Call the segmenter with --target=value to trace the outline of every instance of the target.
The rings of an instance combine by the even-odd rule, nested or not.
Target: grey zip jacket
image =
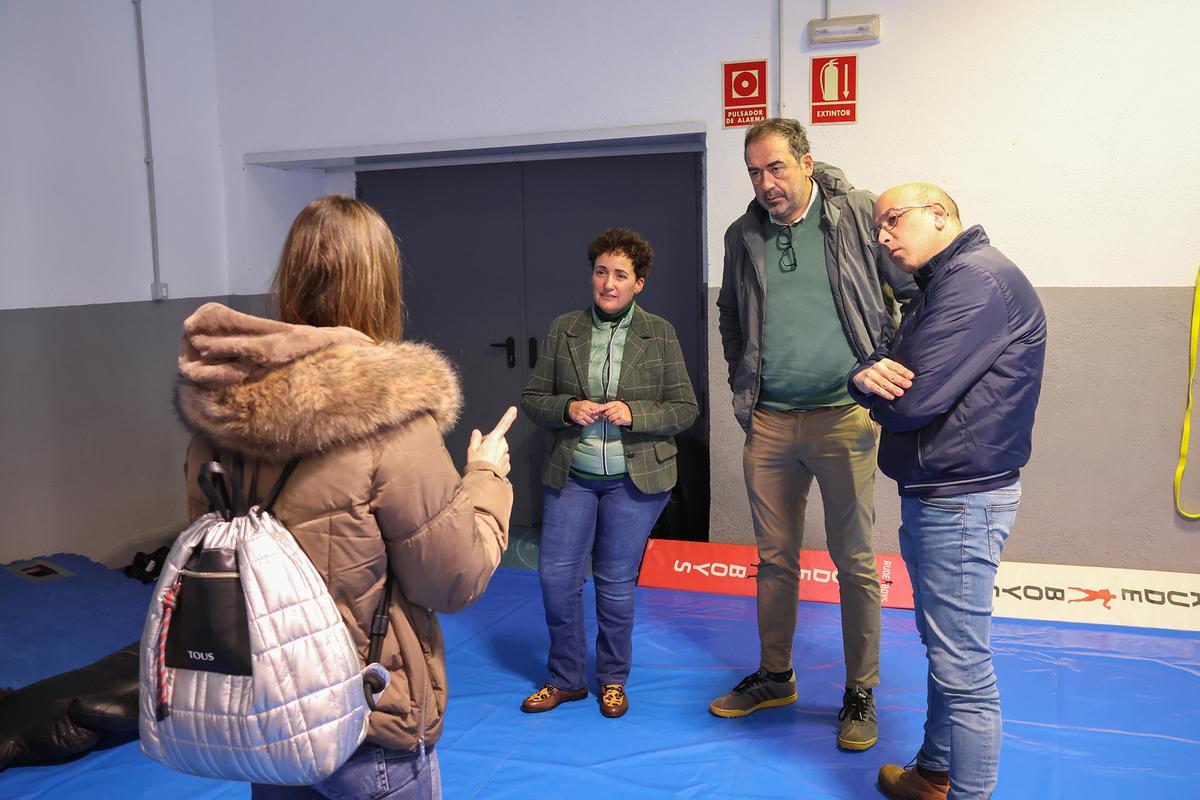
[[[874,248],[871,233],[876,195],[853,187],[839,168],[816,161],[812,178],[824,201],[822,227],[825,232],[825,256],[834,305],[850,345],[862,364],[882,344],[889,342],[898,324],[899,306],[919,293],[913,278],[892,263],[882,248]],[[735,418],[748,433],[752,412],[758,401],[765,315],[765,240],[762,230],[768,214],[754,199],[745,213],[731,224],[724,235],[725,252],[722,284],[717,300],[720,334],[728,368]]]

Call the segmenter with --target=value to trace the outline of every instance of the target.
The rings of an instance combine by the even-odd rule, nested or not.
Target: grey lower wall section
[[[259,316],[271,316],[275,318],[269,307],[270,295],[266,294],[246,295],[229,296],[228,305],[232,308],[242,312]]]
[[[1183,520],[1174,513],[1172,489],[1182,415],[1186,404],[1191,288],[1039,288],[1049,321],[1049,340],[1043,390],[1035,428],[1033,457],[1023,476],[1024,493],[1018,521],[1004,553],[1005,560],[1145,569],[1200,573],[1200,524]],[[732,419],[730,394],[713,312],[709,338],[711,415],[712,540],[750,544],[753,537],[741,466],[742,431]],[[894,482],[880,474],[877,486],[876,550],[898,553],[899,505]],[[805,547],[824,548],[824,526],[817,487],[809,498]],[[1194,448],[1195,462],[1185,480],[1191,510],[1200,510],[1200,448]],[[710,302],[715,304],[716,290],[710,291]]]
[[[0,534],[0,563],[63,551],[78,552],[112,565],[126,563],[136,550],[152,548],[183,526],[185,511],[181,469],[187,434],[175,418],[171,399],[182,319],[209,297],[164,302],[0,311],[0,502],[5,510]],[[1008,560],[1200,572],[1200,524],[1181,520],[1173,511],[1171,485],[1186,394],[1190,288],[1039,289],[1051,324],[1047,368],[1036,428],[1034,457],[1024,474],[1025,493],[1020,516],[1005,553]],[[712,486],[711,537],[714,541],[753,543],[741,466],[742,432],[733,421],[714,311],[709,318]],[[897,553],[898,504],[894,483],[881,475],[877,487],[877,549]],[[818,491],[815,486],[809,501],[807,547],[824,547],[824,531]],[[252,313],[264,313],[266,297],[215,298]],[[1192,508],[1200,508],[1200,457],[1184,490]]]
[[[77,552],[111,565],[127,563],[134,552],[158,546],[183,526],[185,514],[182,466],[188,436],[175,417],[172,399],[182,320],[209,297],[168,301],[0,311],[0,505],[4,510],[0,531],[0,563],[59,552]]]

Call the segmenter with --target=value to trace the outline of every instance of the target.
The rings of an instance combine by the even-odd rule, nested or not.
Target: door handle
[[[535,367],[538,359],[538,342],[536,337],[530,337],[528,343],[528,348],[529,366],[531,369]]]
[[[509,368],[514,368],[516,363],[515,346],[515,337],[509,336],[502,342],[496,342],[490,343],[490,347],[505,348],[506,354],[506,363]]]

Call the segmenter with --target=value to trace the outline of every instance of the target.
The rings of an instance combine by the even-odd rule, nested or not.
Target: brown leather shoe
[[[576,690],[563,690],[547,682],[537,691],[526,698],[521,705],[521,710],[528,713],[538,713],[552,710],[564,702],[577,701],[583,699],[589,695],[586,687]]]
[[[614,718],[624,715],[628,709],[628,701],[622,684],[607,684],[602,687],[600,702],[600,711],[605,717]]]
[[[949,786],[948,778],[943,782],[928,778],[914,767],[906,768],[892,764],[886,764],[880,768],[878,778],[879,787],[884,794],[895,800],[945,800],[948,794]]]

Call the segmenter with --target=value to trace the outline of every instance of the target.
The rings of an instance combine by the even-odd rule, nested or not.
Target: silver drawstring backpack
[[[248,508],[237,481],[215,461],[204,466],[196,479],[216,510],[200,518],[177,538],[163,566],[147,615],[140,644],[140,737],[143,752],[173,769],[206,777],[281,785],[311,785],[329,776],[348,759],[365,738],[371,705],[387,685],[389,673],[377,662],[387,624],[387,605],[392,586],[389,569],[383,597],[373,619],[367,668],[362,666],[349,632],[323,580],[289,531],[272,516],[271,509],[297,462],[288,464],[263,504]]]

